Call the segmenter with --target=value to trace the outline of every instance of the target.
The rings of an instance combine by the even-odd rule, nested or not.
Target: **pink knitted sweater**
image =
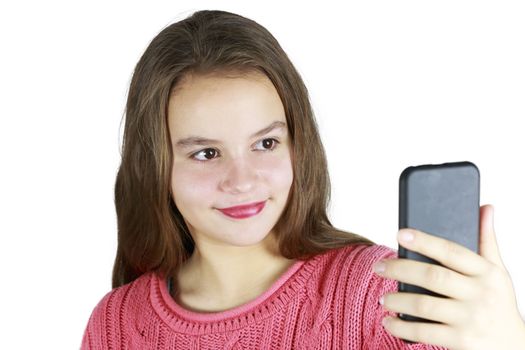
[[[297,261],[264,293],[248,303],[226,311],[215,313],[199,313],[184,309],[174,301],[167,290],[167,283],[152,272],[144,274],[132,282],[114,289],[104,296],[94,309],[85,330],[81,349],[273,349],[445,349],[438,347],[416,343],[412,344],[406,343],[388,333],[381,324],[382,317],[395,314],[384,309],[378,302],[381,295],[397,290],[397,281],[380,277],[372,271],[372,265],[380,259],[397,257],[395,251],[383,245],[366,246],[354,245],[328,251],[305,261]]]

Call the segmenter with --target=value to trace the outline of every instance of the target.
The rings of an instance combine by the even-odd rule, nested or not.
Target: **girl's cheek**
[[[208,171],[203,167],[199,168],[190,166],[190,167],[179,166],[181,167],[174,169],[172,176],[172,187],[176,195],[177,193],[181,194],[185,197],[193,197],[194,196],[202,198],[202,194],[208,194],[214,188],[213,183],[217,180],[217,175],[212,172]]]
[[[265,162],[261,163],[258,169],[261,175],[269,185],[279,188],[282,187],[287,187],[291,185],[293,178],[293,170],[290,158],[286,156],[278,157],[268,158]]]

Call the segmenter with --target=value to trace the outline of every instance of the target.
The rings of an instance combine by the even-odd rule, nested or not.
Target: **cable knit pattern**
[[[384,258],[395,258],[397,253],[390,248],[382,245],[367,246],[361,245],[350,245],[323,253],[305,261],[297,261],[264,293],[248,303],[226,311],[214,313],[199,313],[185,309],[176,303],[169,294],[166,281],[161,279],[153,272],[147,273],[130,283],[114,289],[104,296],[94,309],[85,330],[82,342],[82,349],[191,349],[195,350],[222,349],[363,349],[368,350],[387,349],[437,350],[445,348],[416,343],[408,344],[388,333],[381,324],[382,317],[395,314],[384,309],[378,302],[381,295],[397,290],[397,281],[380,277],[372,271],[372,264]]]

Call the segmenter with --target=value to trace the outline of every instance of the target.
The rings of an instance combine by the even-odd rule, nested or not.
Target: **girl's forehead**
[[[278,94],[270,80],[238,78],[224,78],[212,76],[213,77],[201,77],[187,81],[170,97],[168,108],[168,117],[170,124],[182,130],[187,129],[201,128],[203,124],[219,128],[219,123],[232,127],[242,128],[244,126],[250,130],[277,120],[285,120],[284,108]]]
[[[170,96],[170,102],[176,103],[179,102],[181,96],[190,97],[194,97],[202,95],[208,95],[212,93],[218,94],[222,92],[231,94],[233,92],[239,93],[245,91],[254,94],[261,93],[265,91],[270,91],[277,93],[269,78],[264,75],[259,74],[255,75],[231,76],[219,75],[215,74],[213,75],[192,75],[186,76],[180,81],[176,85],[172,90]]]

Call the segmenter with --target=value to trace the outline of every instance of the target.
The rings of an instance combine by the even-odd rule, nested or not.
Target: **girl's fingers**
[[[468,322],[469,316],[466,310],[462,307],[461,303],[455,300],[413,293],[390,293],[383,296],[383,307],[388,310],[395,312],[414,316],[443,323],[449,325],[464,324]]]
[[[410,250],[433,259],[439,262],[444,266],[465,275],[476,276],[484,274],[490,266],[488,261],[481,256],[461,245],[455,242],[414,229],[400,229],[398,236],[399,244]],[[413,237],[412,241],[405,241],[401,239],[405,233],[411,233]]]
[[[476,287],[469,278],[442,266],[406,259],[390,259],[381,261],[385,266],[384,272],[375,272],[382,276],[391,279],[421,287],[447,297],[460,300],[470,300],[476,292]]]

